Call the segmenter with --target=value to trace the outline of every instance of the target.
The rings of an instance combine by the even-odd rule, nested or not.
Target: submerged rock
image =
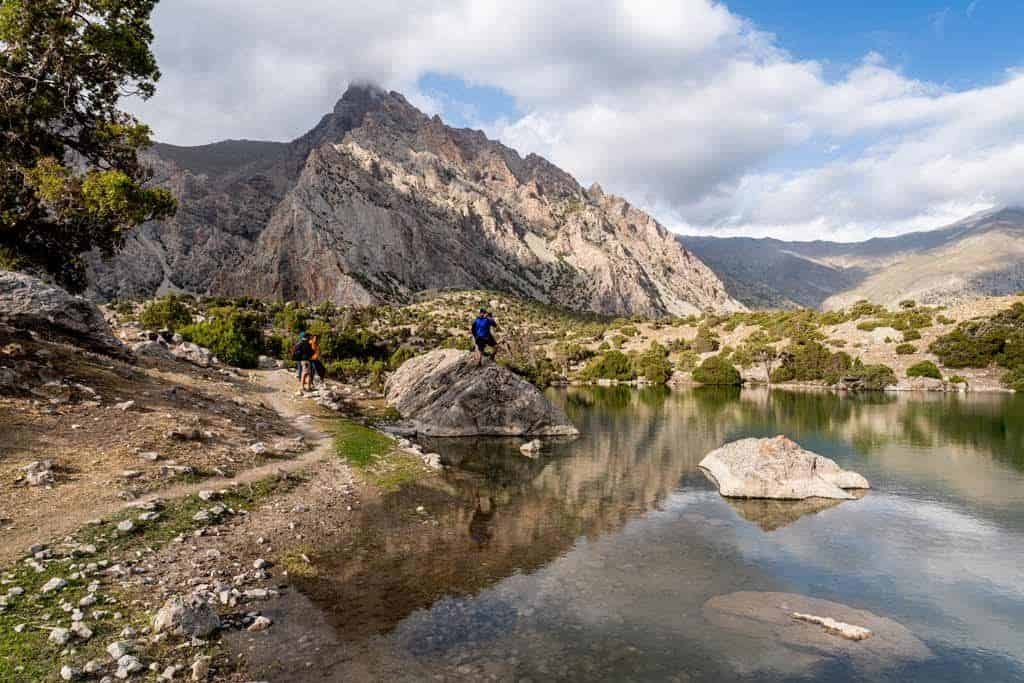
[[[444,437],[483,435],[506,436],[554,436],[579,434],[563,412],[551,404],[536,387],[491,361],[478,366],[474,354],[451,349],[441,349],[411,359],[402,365],[386,383],[386,399],[422,435]]]
[[[906,661],[920,661],[933,656],[928,647],[907,628],[891,619],[835,602],[789,593],[742,591],[712,598],[705,603],[702,610],[706,619],[717,628],[744,636],[750,647],[738,648],[733,652],[735,666],[749,675],[767,671],[792,675],[804,675],[829,659],[846,659],[857,669],[869,672],[883,671]],[[850,638],[826,626],[842,624]]]
[[[841,469],[834,461],[801,448],[798,444],[782,435],[771,439],[746,438],[729,443],[711,452],[700,462],[699,467],[718,487],[721,495],[728,497],[796,500],[815,497],[847,500],[856,497],[844,489],[869,489],[869,482],[859,474]]]

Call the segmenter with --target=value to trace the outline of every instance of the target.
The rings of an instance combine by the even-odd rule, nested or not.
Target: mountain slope
[[[495,289],[573,308],[611,314],[663,315],[740,309],[716,275],[650,216],[595,187],[585,191],[571,176],[534,154],[525,157],[475,131],[450,128],[412,107],[400,94],[354,85],[312,131],[290,143],[231,141],[193,148],[156,145],[150,152],[159,180],[178,195],[181,209],[172,220],[143,226],[130,240],[125,252],[109,261],[91,258],[94,294],[104,297],[137,296],[172,290],[344,303],[403,301],[422,290],[444,288]]]
[[[861,299],[892,305],[906,298],[929,304],[950,304],[981,296],[1011,294],[1024,289],[1024,209],[1008,208],[980,213],[940,229],[854,243],[815,242],[788,242],[771,239],[695,237],[680,237],[681,242],[705,262],[723,279],[730,294],[751,307],[781,307],[800,306],[839,308]]]

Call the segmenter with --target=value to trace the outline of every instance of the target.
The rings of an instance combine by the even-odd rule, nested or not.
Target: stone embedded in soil
[[[127,401],[116,403],[112,406],[116,409],[122,412],[126,412],[132,409],[136,405],[134,400],[127,400]]]
[[[65,681],[72,681],[81,678],[81,672],[67,665],[61,666],[60,674],[60,678]]]
[[[70,630],[65,628],[58,627],[51,630],[48,639],[52,643],[62,646],[66,644],[70,639]]]
[[[44,584],[40,590],[43,594],[61,590],[69,584],[65,579],[58,577],[53,577]]]
[[[152,629],[154,634],[169,632],[179,635],[203,638],[220,628],[220,619],[210,603],[201,595],[195,593],[185,597],[178,595],[173,596],[164,603],[153,619]]]
[[[128,678],[133,674],[139,671],[143,670],[143,666],[139,659],[132,655],[126,655],[118,659],[115,677],[123,680]]]
[[[193,681],[205,681],[209,675],[212,658],[208,656],[199,656],[193,663],[191,669],[191,673]]]
[[[253,561],[253,565],[252,565],[254,569],[264,569],[273,565],[265,559],[260,558]]]
[[[111,658],[116,661],[128,654],[134,649],[132,643],[125,641],[116,641],[109,644],[106,649],[107,652]]]
[[[261,615],[255,619],[251,625],[247,629],[248,632],[259,632],[267,629],[272,625],[272,620],[267,617]]]
[[[92,638],[93,632],[90,628],[80,621],[79,621],[72,624],[70,630],[79,640],[87,641]]]
[[[25,482],[30,486],[43,486],[52,485],[55,481],[52,470],[53,466],[52,460],[35,461],[22,469],[25,473],[24,478]]]
[[[127,520],[123,520],[117,524],[117,531],[121,533],[129,533],[135,529],[135,524],[131,520],[125,519]]]

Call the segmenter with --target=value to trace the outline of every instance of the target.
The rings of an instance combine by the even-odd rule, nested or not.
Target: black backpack
[[[297,362],[310,360],[312,356],[312,348],[307,341],[301,341],[292,348],[292,360]]]

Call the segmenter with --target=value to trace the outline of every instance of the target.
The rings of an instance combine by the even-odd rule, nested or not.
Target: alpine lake
[[[311,614],[310,632],[300,637],[289,680],[710,681],[1024,681],[1024,396],[1004,394],[843,394],[760,389],[573,388],[548,390],[582,432],[575,440],[549,441],[536,459],[519,453],[520,440],[468,439],[429,441],[449,465],[439,480],[411,484],[385,496],[358,542],[318,550],[318,570],[293,595]],[[782,434],[868,478],[873,488],[857,500],[788,502],[725,500],[697,467],[704,454],[731,440]],[[806,598],[820,611],[833,603],[876,616],[885,626],[868,640],[852,642],[790,618],[778,605],[799,610]],[[311,667],[302,644],[317,652],[318,662]],[[278,650],[280,666],[291,666]]]

